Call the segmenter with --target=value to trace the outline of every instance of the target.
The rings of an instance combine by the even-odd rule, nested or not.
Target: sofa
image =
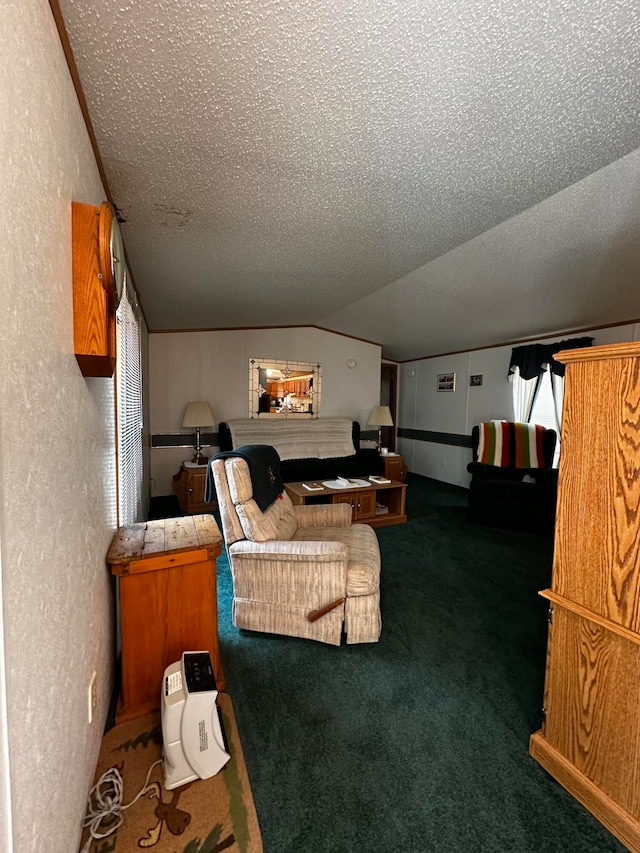
[[[241,419],[220,423],[218,427],[220,451],[232,450],[243,444],[266,444],[275,447],[280,457],[280,471],[283,482],[318,481],[334,479],[338,476],[353,477],[384,473],[384,462],[376,449],[360,448],[360,423],[343,418],[328,418],[284,420],[283,419]]]

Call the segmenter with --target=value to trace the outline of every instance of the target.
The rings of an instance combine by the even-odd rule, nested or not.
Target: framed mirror
[[[319,414],[321,395],[321,364],[295,361],[284,361],[262,358],[250,358],[249,363],[249,418],[317,418]]]

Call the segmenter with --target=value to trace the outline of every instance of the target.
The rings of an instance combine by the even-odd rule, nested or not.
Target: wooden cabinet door
[[[361,520],[373,517],[375,516],[376,496],[375,491],[363,491],[354,494],[355,501],[354,512],[353,514],[354,520]]]
[[[100,249],[100,220],[109,214],[104,208],[72,201],[73,308],[74,326],[74,351],[82,374],[87,377],[112,377],[115,368],[116,352],[116,336],[115,315],[108,296],[102,284],[103,276]]]
[[[193,469],[190,473],[189,512],[195,513],[210,512],[217,508],[217,501],[206,502],[205,497],[206,479],[207,469]]]
[[[637,758],[640,741],[640,716],[637,711],[640,700],[640,645],[600,624],[557,605],[553,605],[553,622],[550,626],[547,671],[544,702],[546,717],[543,732],[545,741],[590,781],[636,819],[640,819],[640,765]]]
[[[638,474],[638,447],[640,443],[640,424],[638,418],[640,399],[640,359],[636,357],[618,357],[600,360],[588,360],[595,349],[575,351],[586,354],[580,362],[568,364],[565,382],[565,390],[552,589],[557,594],[640,634],[640,550],[637,546],[640,536],[640,480]]]
[[[388,457],[384,457],[385,472],[385,476],[396,481],[404,482],[406,478],[406,469],[403,458],[401,456],[395,457]]]
[[[355,512],[355,506],[354,493],[350,492],[337,494],[332,496],[332,503],[339,504],[349,504]]]
[[[179,474],[174,477],[174,489],[178,497],[180,507],[183,512],[194,513],[210,512],[217,508],[217,504],[215,500],[209,503],[205,502],[206,468],[195,469],[189,468],[182,468]]]
[[[206,471],[194,470],[189,473],[189,483],[188,490],[189,494],[188,505],[188,511],[193,512],[195,508],[205,503],[204,502],[205,483]]]

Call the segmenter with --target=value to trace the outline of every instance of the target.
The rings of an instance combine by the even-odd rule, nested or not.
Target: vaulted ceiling
[[[387,357],[404,359],[640,317],[640,156],[640,4],[632,0],[238,0],[57,0],[65,24],[112,194],[123,221],[122,230],[133,275],[151,330],[313,324],[380,342]]]

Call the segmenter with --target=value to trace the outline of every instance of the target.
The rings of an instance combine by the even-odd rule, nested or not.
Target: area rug
[[[219,693],[218,700],[231,759],[222,771],[208,780],[198,780],[170,791],[162,787],[162,764],[154,766],[146,787],[145,782],[150,766],[162,756],[162,738],[160,714],[152,714],[114,727],[103,738],[95,778],[96,782],[110,767],[118,767],[124,784],[123,803],[129,803],[144,786],[145,791],[135,804],[123,812],[123,824],[106,839],[92,841],[89,853],[127,853],[131,851],[150,850],[154,853],[218,853],[223,850],[229,853],[263,853],[261,836],[231,699],[227,694]],[[80,849],[89,836],[86,829]]]

